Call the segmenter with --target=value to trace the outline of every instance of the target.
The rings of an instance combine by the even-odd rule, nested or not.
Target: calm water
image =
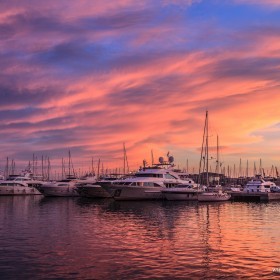
[[[7,279],[160,279],[236,279],[240,278],[263,279],[280,279],[280,274],[271,271],[280,267],[280,202],[274,203],[200,203],[155,201],[151,202],[116,202],[112,200],[90,200],[79,198],[46,198],[39,196],[26,196],[24,197],[0,197],[0,279]]]

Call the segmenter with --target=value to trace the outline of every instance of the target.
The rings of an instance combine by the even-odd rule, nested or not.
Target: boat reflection
[[[279,213],[279,203],[236,203],[226,202],[213,204],[182,201],[115,201],[110,199],[60,198],[30,196],[26,197],[0,197],[1,222],[0,233],[6,252],[0,259],[0,263],[4,263],[14,270],[8,270],[0,265],[2,275],[15,279],[21,272],[27,280],[31,274],[38,279],[52,278],[69,279],[112,279],[112,275],[117,279],[142,279],[162,278],[167,279],[230,279],[251,278],[276,279],[277,275],[272,273],[272,269],[279,267],[279,220],[275,213]]]

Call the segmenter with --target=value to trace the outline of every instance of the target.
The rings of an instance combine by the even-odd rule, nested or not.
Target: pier
[[[264,192],[251,192],[247,193],[243,192],[231,192],[231,200],[236,201],[254,201],[267,202],[276,200],[280,200],[280,193]]]

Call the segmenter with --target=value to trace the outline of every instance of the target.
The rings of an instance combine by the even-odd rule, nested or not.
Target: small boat
[[[192,179],[188,178],[186,178],[186,179],[188,183],[183,184],[179,184],[173,187],[166,188],[161,191],[165,199],[170,200],[197,200],[198,198],[198,194],[202,192],[202,191],[199,187],[199,185],[195,183]]]
[[[231,197],[231,195],[227,193],[223,192],[220,190],[216,192],[206,192],[208,191],[198,194],[198,201],[201,202],[213,202],[226,201],[230,199]]]

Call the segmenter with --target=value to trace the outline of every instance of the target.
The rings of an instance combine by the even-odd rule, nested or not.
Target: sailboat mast
[[[100,171],[100,158],[98,161],[97,174],[97,178],[99,181]]]
[[[209,185],[209,173],[208,175],[209,169],[209,150],[208,143],[209,145],[208,141],[209,139],[208,130],[208,111],[206,111],[206,183],[208,187]]]
[[[70,176],[71,172],[71,164],[70,160],[71,156],[70,151],[69,149],[69,153],[68,164],[68,176]]]
[[[217,157],[216,164],[216,173],[219,174],[219,138],[217,134],[217,155],[216,159]]]
[[[219,175],[220,169],[219,154],[219,138],[217,134],[217,163],[216,161],[217,165],[217,169],[216,167],[217,171],[216,172],[218,176],[218,186],[220,183],[220,173]]]
[[[205,148],[205,140],[206,128],[207,116],[207,112],[206,110],[206,114],[204,126],[202,142],[201,151],[199,167],[199,175],[198,182],[201,183],[202,183],[203,179],[202,180],[201,176],[202,178],[201,173],[204,172],[205,164],[205,154],[204,156]],[[203,160],[203,170],[202,167],[202,158]]]
[[[125,147],[125,143],[123,143],[123,151],[124,155],[123,160],[123,172],[125,175],[126,171],[126,156]]]

